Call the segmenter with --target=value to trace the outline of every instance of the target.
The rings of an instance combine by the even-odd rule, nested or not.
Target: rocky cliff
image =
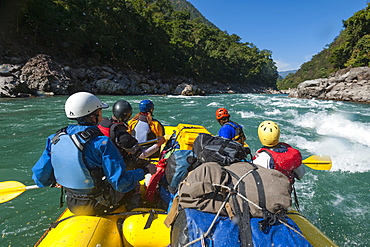
[[[305,81],[299,84],[298,87],[290,92],[289,97],[303,98],[308,99],[335,100],[340,101],[345,101],[366,103],[370,103],[370,67],[358,67],[356,68],[348,68],[340,70],[332,74],[327,78],[323,78]]]
[[[161,74],[157,73],[146,74],[130,70],[119,70],[108,66],[98,67],[85,67],[73,68],[55,61],[52,57],[44,54],[40,54],[31,58],[24,64],[4,64],[0,65],[0,97],[26,97],[42,95],[67,95],[79,91],[87,91],[95,94],[118,95],[164,94],[185,95],[199,95],[219,93],[268,93],[277,92],[269,88],[264,88],[259,86],[224,84],[215,81],[210,84],[199,83],[190,78],[178,77],[164,78]]]

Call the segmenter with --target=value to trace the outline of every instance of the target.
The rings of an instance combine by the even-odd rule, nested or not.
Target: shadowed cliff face
[[[35,55],[31,48],[30,43],[27,38],[22,36],[19,29],[19,24],[20,20],[21,10],[24,4],[30,0],[0,0],[0,64],[10,63],[17,64],[25,63],[30,57]]]
[[[0,32],[8,33],[9,32],[15,27],[16,27],[18,14],[19,14],[22,4],[26,2],[26,0],[1,0],[0,3]]]
[[[58,94],[60,95],[71,94],[78,91],[88,91],[96,94],[119,95],[132,95],[153,94],[198,95],[224,93],[274,93],[271,88],[267,88],[256,85],[237,85],[221,83],[215,81],[209,84],[200,83],[191,78],[174,76],[172,77],[166,77],[158,73],[141,73],[131,70],[117,70],[114,68],[106,66],[82,66],[75,68],[55,61],[51,56],[43,54],[39,54],[31,58],[24,64],[0,64],[0,97],[29,97],[43,95],[51,95]]]

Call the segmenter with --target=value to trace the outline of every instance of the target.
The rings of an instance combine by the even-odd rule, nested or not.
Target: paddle
[[[315,155],[311,156],[302,161],[302,165],[303,164],[313,169],[318,170],[330,170],[332,166],[332,161],[330,156],[328,155]]]
[[[35,189],[40,188],[36,185],[26,186],[23,184],[19,182],[15,181],[7,181],[3,182],[0,182],[0,203],[3,203],[11,200],[15,198],[24,192],[24,191],[32,189]]]
[[[22,194],[24,191],[39,188],[37,185],[26,186],[20,182],[14,181],[7,181],[3,182],[0,182],[0,203],[3,203],[11,200]],[[302,165],[303,164],[313,169],[318,170],[330,170],[332,166],[332,161],[330,156],[328,155],[314,155],[309,157],[302,161]],[[152,141],[154,140],[149,140]]]
[[[137,144],[140,146],[146,145],[157,142],[158,140],[158,138],[150,140],[149,140],[145,142],[139,143]]]

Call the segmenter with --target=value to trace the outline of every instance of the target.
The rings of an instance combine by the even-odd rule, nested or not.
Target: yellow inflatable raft
[[[93,216],[74,216],[67,208],[65,211],[54,224],[52,228],[46,231],[35,246],[48,247],[59,247],[63,246],[84,247],[119,247],[123,246],[128,247],[164,247],[170,245],[170,228],[167,228],[163,223],[166,217],[165,211],[160,209],[150,208],[139,208],[127,213],[124,209],[117,210],[113,214],[99,217]],[[177,126],[165,126],[165,137],[167,140],[172,137],[179,143],[180,149],[188,150],[192,149],[193,142],[199,133],[211,133],[202,126],[189,124],[180,124]],[[301,214],[295,211],[290,211],[288,215],[300,228],[303,234],[313,246],[336,246],[334,242],[330,239]]]

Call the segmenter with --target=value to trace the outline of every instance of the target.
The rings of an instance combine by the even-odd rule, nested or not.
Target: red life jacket
[[[118,122],[114,122],[111,120],[107,118],[103,118],[103,119],[99,125],[97,126],[104,135],[110,137],[114,141],[115,138],[114,129],[117,125],[124,125]]]
[[[281,172],[288,177],[289,180],[293,185],[294,181],[295,175],[293,170],[299,167],[302,163],[302,158],[301,154],[298,149],[292,148],[289,144],[283,143],[279,143],[278,146],[280,146],[282,150],[282,152],[277,148],[271,149],[264,147],[258,150],[257,153],[265,152],[269,154],[274,163],[273,162],[273,167],[269,167],[276,170],[277,170]]]

